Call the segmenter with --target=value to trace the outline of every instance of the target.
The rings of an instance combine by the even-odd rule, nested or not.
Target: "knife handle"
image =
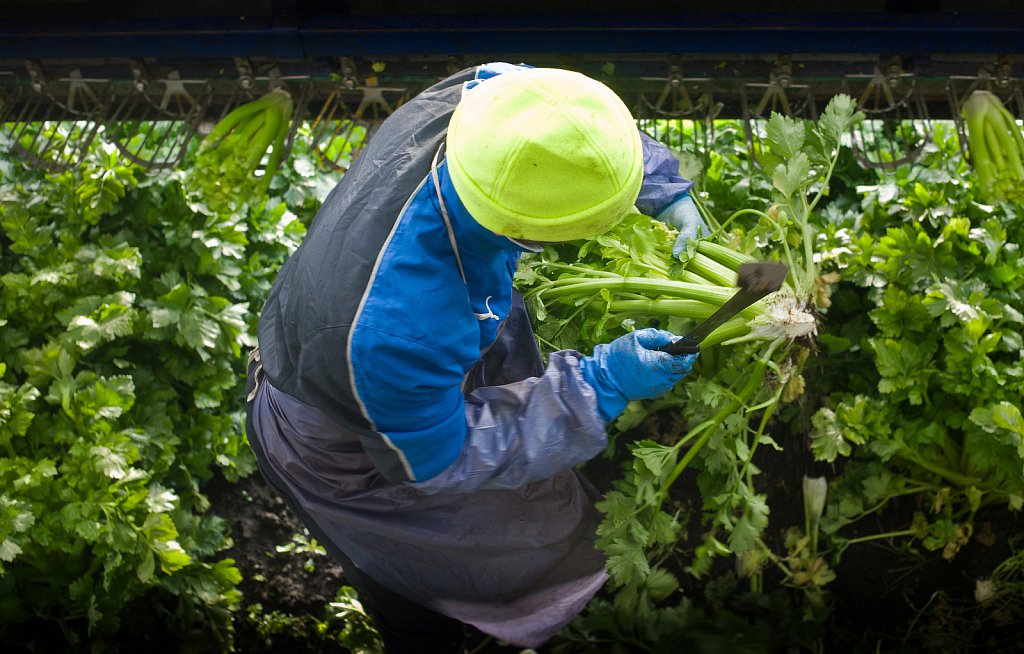
[[[666,352],[673,355],[692,354],[698,354],[700,351],[700,344],[691,340],[687,337],[683,337],[656,349],[659,351]]]

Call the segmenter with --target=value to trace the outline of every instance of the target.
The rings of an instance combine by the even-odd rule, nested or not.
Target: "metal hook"
[[[858,98],[858,108],[867,115],[867,119],[854,129],[851,147],[854,157],[865,167],[893,171],[901,165],[917,161],[931,137],[931,130],[927,122],[927,106],[918,91],[915,75],[904,71],[901,59],[897,56],[891,56],[883,63],[876,64],[874,72],[871,76],[848,75],[844,77],[844,86],[850,95]],[[866,81],[861,94],[850,92],[849,87],[850,81]]]
[[[190,106],[194,108],[199,104],[195,97],[188,91],[185,84],[193,80],[182,80],[177,70],[172,70],[167,75],[167,77],[161,80],[165,86],[164,93],[159,104],[159,108],[163,110],[167,110],[172,100],[186,100]]]
[[[62,81],[68,81],[69,85],[67,95],[67,100],[66,109],[69,111],[76,111],[76,101],[81,100],[82,104],[81,111],[88,112],[94,111],[102,105],[100,99],[82,76],[80,69],[75,69],[69,73],[68,78],[62,78]]]

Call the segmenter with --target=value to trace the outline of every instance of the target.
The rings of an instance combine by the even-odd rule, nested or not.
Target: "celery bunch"
[[[1024,137],[1016,121],[996,95],[984,90],[975,90],[962,106],[962,114],[967,124],[968,140],[973,164],[982,198],[990,202],[1024,199]]]
[[[294,108],[291,94],[283,88],[275,88],[256,100],[240,105],[221,120],[201,143],[189,182],[190,195],[215,207],[237,207],[251,199],[265,194],[276,171],[281,164]],[[266,157],[266,162],[260,172],[260,165]]]
[[[607,233],[580,242],[547,247],[544,252],[526,258],[517,282],[535,317],[537,337],[550,349],[588,348],[634,328],[656,324],[684,334],[723,304],[736,292],[737,268],[754,258],[707,239],[694,240],[680,261],[671,255],[675,230],[643,214],[632,214]],[[753,305],[711,333],[702,344],[704,348],[753,340],[791,340],[815,332],[816,322],[789,285]]]

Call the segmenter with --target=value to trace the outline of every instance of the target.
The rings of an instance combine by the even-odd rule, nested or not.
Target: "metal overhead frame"
[[[470,14],[431,14],[384,0],[378,3],[331,3],[315,0],[269,0],[248,3],[258,15],[93,17],[72,19],[34,18],[55,0],[38,0],[38,12],[0,22],[0,71],[24,77],[26,59],[60,77],[77,68],[86,77],[131,80],[129,60],[143,61],[152,71],[173,70],[186,79],[235,75],[231,62],[244,58],[257,66],[276,67],[282,75],[328,80],[339,76],[339,57],[356,63],[360,70],[373,70],[380,86],[404,86],[414,91],[451,72],[453,60],[464,66],[498,60],[574,68],[604,81],[632,104],[639,93],[649,93],[652,79],[669,77],[669,60],[681,61],[687,76],[712,79],[722,105],[721,116],[741,117],[744,85],[769,83],[780,56],[791,59],[793,83],[808,84],[824,95],[842,90],[844,75],[872,74],[880,59],[899,55],[905,68],[917,76],[919,90],[936,118],[948,113],[945,78],[976,76],[979,66],[1024,55],[1024,12],[906,12],[857,10],[862,3],[839,2],[846,12],[678,12],[676,3],[658,0],[637,0],[637,12],[539,13],[539,2],[524,2],[529,11]],[[324,5],[352,6],[365,13],[326,13]],[[885,6],[907,5],[907,1],[886,0]],[[232,0],[218,0],[227,11]],[[598,9],[610,4],[595,0]]]
[[[76,121],[74,135],[95,133],[95,124],[106,125],[105,136],[121,134],[118,147],[149,167],[174,166],[201,122],[216,120],[237,103],[283,83],[294,93],[299,113],[314,124],[311,150],[328,165],[343,169],[357,151],[351,148],[404,100],[435,81],[464,67],[498,60],[570,68],[605,82],[652,128],[685,135],[698,147],[708,139],[714,118],[742,118],[753,142],[771,110],[810,117],[839,91],[854,95],[879,128],[862,139],[863,164],[882,168],[914,156],[921,143],[899,143],[899,156],[871,156],[871,149],[893,141],[889,132],[903,120],[959,118],[959,89],[988,83],[994,75],[1009,97],[1022,97],[1020,73],[1024,49],[1024,11],[971,11],[988,0],[940,0],[956,11],[895,11],[891,8],[939,5],[939,0],[835,0],[841,11],[679,12],[677,0],[635,0],[636,12],[622,13],[620,0],[591,0],[592,13],[557,13],[546,8],[556,0],[519,0],[524,9],[470,14],[451,13],[455,0],[433,0],[430,13],[396,0],[209,0],[211,16],[157,16],[158,0],[137,0],[142,8],[115,17],[100,0],[21,0],[23,7],[0,24],[0,132],[22,141],[21,124],[34,121]],[[53,168],[73,164],[77,152],[66,145],[53,152],[29,152]],[[145,125],[152,120],[185,121],[180,138],[151,136]],[[59,126],[30,133],[37,143],[71,143]],[[50,7],[79,8],[63,16]],[[780,6],[805,4],[804,0],[781,0]],[[721,6],[742,5],[741,0],[720,0]],[[71,100],[90,98],[88,108]]]

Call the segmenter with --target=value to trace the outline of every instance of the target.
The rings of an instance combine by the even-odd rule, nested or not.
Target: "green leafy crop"
[[[966,169],[950,131],[937,130],[936,146],[918,165],[861,186],[862,213],[834,223],[823,247],[825,264],[843,276],[845,297],[855,298],[839,319],[852,337],[827,341],[826,351],[842,346],[829,374],[836,382],[827,405],[814,416],[813,448],[818,457],[827,461],[853,456],[833,498],[828,524],[839,544],[844,544],[841,528],[902,494],[918,493],[931,498],[917,522],[905,525],[904,534],[951,559],[972,535],[974,515],[983,507],[1000,506],[1019,511],[1024,503],[1024,435],[1020,414],[1024,388],[1024,256],[1019,248],[1024,235],[1024,210],[1019,202],[1006,202],[994,207],[977,201],[986,189],[964,184]],[[856,381],[856,388],[838,381]]]
[[[253,470],[253,460],[243,435],[243,386],[246,349],[254,343],[256,317],[279,265],[304,234],[304,222],[315,213],[329,180],[312,181],[310,157],[299,150],[270,195],[240,211],[217,211],[189,202],[181,173],[148,176],[142,169],[121,163],[112,146],[96,145],[80,168],[47,176],[0,154],[0,575],[0,643],[22,635],[26,625],[44,623],[65,636],[68,651],[89,643],[95,648],[132,624],[125,622],[127,607],[152,606],[153,619],[179,621],[178,630],[202,627],[213,635],[206,643],[212,650],[225,647],[229,639],[229,611],[238,605],[239,572],[220,552],[227,546],[225,520],[211,514],[203,485],[216,474],[232,480]],[[171,611],[160,617],[160,603],[169,603]]]

